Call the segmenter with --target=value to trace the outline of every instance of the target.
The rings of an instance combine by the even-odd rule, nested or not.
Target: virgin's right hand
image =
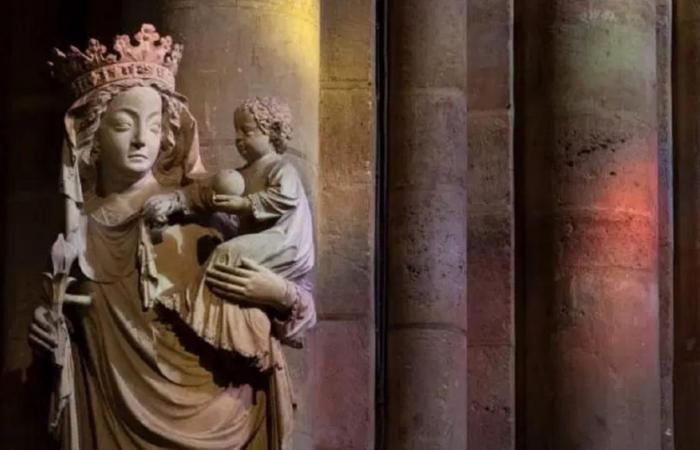
[[[208,185],[201,185],[199,192],[200,202],[206,210],[211,211],[215,209],[214,200],[215,193],[212,187]]]
[[[30,325],[28,335],[29,343],[33,350],[38,354],[43,354],[53,352],[58,344],[56,321],[51,310],[41,304],[34,311],[33,319]]]
[[[166,224],[168,220],[168,216],[178,210],[178,203],[177,196],[171,193],[154,196],[147,200],[144,205],[143,210],[146,220],[150,223],[158,225],[162,225]]]

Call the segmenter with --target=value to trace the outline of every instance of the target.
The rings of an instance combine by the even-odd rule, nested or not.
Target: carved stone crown
[[[134,36],[137,44],[133,45],[129,35],[119,35],[115,37],[113,48],[116,54],[107,52],[107,48],[95,39],[89,39],[88,48],[83,52],[72,45],[67,53],[54,48],[53,57],[49,64],[55,77],[70,87],[77,98],[99,87],[119,80],[138,78],[158,81],[174,91],[175,85],[175,77],[182,55],[183,45],[173,44],[170,36],[160,36],[152,24],[143,24],[140,31]]]

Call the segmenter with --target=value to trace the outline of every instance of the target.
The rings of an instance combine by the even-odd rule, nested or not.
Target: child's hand
[[[212,205],[215,210],[231,214],[242,214],[252,212],[252,207],[251,202],[246,198],[234,195],[221,195],[217,194],[212,196]]]

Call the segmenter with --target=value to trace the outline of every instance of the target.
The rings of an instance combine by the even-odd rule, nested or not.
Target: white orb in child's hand
[[[238,171],[233,169],[219,171],[214,177],[212,187],[215,193],[221,195],[235,195],[239,196],[244,193],[245,185],[244,179]]]

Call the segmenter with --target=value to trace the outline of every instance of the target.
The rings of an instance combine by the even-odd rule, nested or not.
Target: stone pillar
[[[234,110],[245,98],[256,95],[276,96],[286,101],[291,107],[294,125],[294,138],[286,155],[299,169],[314,210],[317,188],[319,110],[320,0],[163,0],[163,32],[171,34],[174,40],[185,44],[185,52],[177,81],[179,91],[188,96],[192,111],[198,120],[204,161],[208,169],[237,166],[242,162],[235,149],[232,116]],[[301,351],[292,349],[287,353],[298,403],[294,441],[295,449],[312,449],[311,407],[314,403],[312,351],[308,346]]]
[[[388,11],[389,60],[388,189],[388,268],[387,272],[388,310],[387,368],[388,376],[388,428],[387,449],[466,449],[466,203],[467,146],[466,133],[466,2],[462,0],[407,0],[392,3]]]
[[[700,247],[696,244],[700,238],[700,141],[698,141],[700,108],[700,69],[697,64],[700,53],[700,3],[688,0],[680,0],[676,2],[675,19],[675,63],[674,110],[676,153],[676,221],[675,314],[675,417],[676,421],[675,436],[677,450],[688,450],[700,448],[700,284],[697,279],[700,268]]]
[[[512,91],[512,0],[471,0],[468,4],[468,124],[469,160],[468,183],[468,391],[468,448],[479,450],[513,450],[515,445],[515,410],[514,273],[514,225],[512,139],[513,128]]]
[[[661,447],[660,426],[658,243],[657,181],[656,0],[573,2],[569,0],[538,0],[516,3],[516,115],[516,151],[521,172],[515,185],[523,220],[519,278],[519,314],[522,342],[524,402],[518,409],[526,449],[587,450],[655,450]]]

